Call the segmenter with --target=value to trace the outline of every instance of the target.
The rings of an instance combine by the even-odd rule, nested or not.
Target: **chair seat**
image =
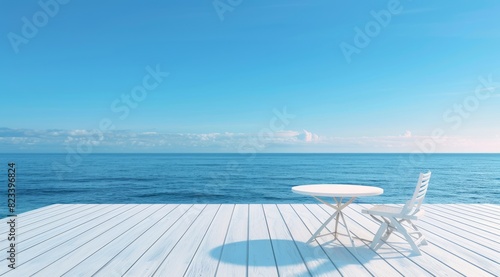
[[[402,213],[403,209],[403,206],[380,205],[379,205],[376,205],[369,209],[362,210],[363,213],[365,213],[373,215],[384,216],[401,218],[408,219],[418,219],[418,217],[423,215],[424,211],[420,210],[416,213],[412,215],[406,215]]]

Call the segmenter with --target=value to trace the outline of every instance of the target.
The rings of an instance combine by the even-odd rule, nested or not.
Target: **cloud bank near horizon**
[[[408,153],[416,151],[428,153],[439,152],[500,152],[500,137],[488,138],[443,137],[438,141],[426,136],[418,136],[407,130],[399,135],[350,137],[322,136],[306,130],[287,130],[271,133],[235,133],[231,132],[217,133],[170,133],[154,131],[113,130],[102,133],[94,130],[75,129],[71,130],[51,129],[45,130],[23,129],[0,128],[0,152],[7,153],[65,153],[74,149],[86,149],[82,152],[107,153],[129,153],[133,152],[160,153],[178,152],[199,153],[207,152],[238,153],[301,152],[383,152]]]

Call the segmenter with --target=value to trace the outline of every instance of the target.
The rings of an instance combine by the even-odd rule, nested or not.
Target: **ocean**
[[[402,154],[189,154],[92,154],[79,156],[63,154],[1,154],[0,159],[4,173],[0,173],[7,200],[7,170],[9,161],[16,164],[16,212],[20,213],[56,203],[68,204],[73,203],[278,203],[317,203],[313,198],[292,193],[291,188],[296,185],[322,183],[356,184],[383,187],[384,195],[358,198],[356,203],[403,203],[410,198],[420,173],[431,169],[433,173],[425,203],[489,203],[500,204],[500,154],[422,154],[418,155]],[[7,215],[7,205],[5,200],[2,210],[2,216]]]

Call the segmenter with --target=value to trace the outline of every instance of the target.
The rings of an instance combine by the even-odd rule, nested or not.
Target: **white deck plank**
[[[28,211],[18,214],[18,216],[22,216],[28,218],[31,216],[33,216],[39,214],[44,214],[49,213],[58,209],[65,208],[67,208],[67,205],[61,204],[53,204],[49,205],[32,210]],[[73,204],[71,205],[75,205],[77,204]]]
[[[469,219],[469,221],[482,225],[481,227],[489,227],[498,231],[500,231],[498,221],[494,220],[489,217],[476,214],[469,211],[456,210],[451,208],[447,205],[437,204],[432,206],[429,208],[438,211],[448,215],[455,216],[459,217],[463,219]]]
[[[226,276],[246,276],[247,272],[248,235],[248,220],[249,204],[236,204],[230,223],[226,239],[222,251],[219,265],[217,271],[217,276],[223,277]]]
[[[102,267],[120,253],[121,253],[134,242],[142,237],[147,236],[147,232],[160,224],[168,224],[170,219],[172,225],[175,219],[176,218],[169,217],[179,205],[173,204],[167,204],[155,213],[149,215],[145,215],[146,222],[136,225],[117,238],[112,240],[101,248],[86,253],[82,253],[82,257],[77,259],[73,258],[78,264],[77,264],[67,272],[60,272],[61,276],[90,276],[98,271]],[[127,256],[128,261],[130,261],[132,257]]]
[[[500,222],[500,211],[495,210],[491,210],[487,208],[485,208],[481,209],[480,207],[472,205],[462,204],[457,204],[457,207],[463,207],[468,209],[469,211],[477,213],[487,217],[493,220],[494,223],[496,223]]]
[[[50,224],[42,225],[37,229],[31,230],[25,233],[21,231],[19,234],[19,243],[18,241],[19,252],[25,251],[38,244],[48,240],[56,238],[61,239],[66,233],[99,217],[99,214],[93,214],[92,211],[85,211],[83,214],[79,213],[76,217],[68,216],[68,221],[58,221],[58,225],[54,226]],[[108,212],[121,208],[117,206],[110,205],[101,209]],[[125,209],[131,207],[121,206]],[[97,209],[100,207],[96,207],[96,211]]]
[[[477,206],[479,205],[484,206],[485,209],[491,209],[489,210],[500,212],[500,205],[494,204],[473,204]]]
[[[311,275],[298,249],[295,241],[293,241],[289,231],[284,221],[283,220],[279,211],[275,204],[264,204],[263,206],[267,224],[278,268],[279,276],[290,276],[294,275],[303,276],[309,276]]]
[[[91,207],[91,205],[79,205],[75,206],[71,205],[71,207],[64,208],[64,206],[61,206],[60,209],[47,211],[47,213],[39,213],[27,218],[21,216],[17,216],[18,228],[23,233],[39,228],[36,226],[44,225],[55,222],[58,219],[64,219],[66,216],[81,212]],[[2,229],[0,240],[4,240],[4,235],[8,232]],[[2,219],[2,225],[6,223],[6,219]]]
[[[183,232],[174,229],[178,228],[187,228],[189,225],[186,220],[194,221],[195,218],[194,214],[199,214],[205,205],[191,205],[180,205],[157,224],[156,227],[148,230],[142,235],[124,248],[111,257],[112,259],[103,265],[99,265],[96,272],[93,268],[91,271],[93,277],[94,275],[101,276],[122,276],[140,257],[158,241],[159,245],[169,239],[174,239],[175,234],[179,234]],[[191,211],[189,217],[182,219],[182,218],[188,211]]]
[[[421,246],[420,249],[424,254],[430,255],[437,258],[444,263],[449,266],[455,269],[456,271],[468,276],[492,276],[488,272],[483,269],[478,267],[456,254],[458,246],[443,240],[440,238],[433,235],[432,233],[424,232],[424,236],[426,237],[429,244],[425,246]],[[353,206],[354,209],[360,212],[361,208],[368,208],[371,206],[365,204]],[[399,233],[395,232],[388,240],[389,243],[394,243],[392,236],[402,237]],[[464,253],[464,256],[470,256],[469,253]],[[410,245],[406,244],[406,248],[410,249]],[[416,225],[419,226],[419,222],[417,220]],[[471,257],[474,259],[476,257]]]
[[[183,237],[178,242],[172,250],[163,260],[157,269],[149,276],[183,276],[200,246],[203,240],[206,236],[210,227],[213,223],[217,214],[220,210],[221,206],[220,204],[209,204],[196,221],[196,228],[192,227],[188,229]],[[142,276],[148,276],[148,272],[138,272]],[[137,273],[129,276],[139,276]],[[178,257],[185,257],[179,261]]]
[[[186,272],[184,276],[215,276],[224,244],[232,214],[235,207],[233,204],[223,204],[220,208],[201,243]]]
[[[307,245],[307,242],[312,235],[290,204],[277,204],[278,208],[290,232],[292,238],[296,243],[299,250],[310,272],[314,276],[322,276],[327,277],[338,276],[342,276],[322,247],[321,247],[316,240]]]
[[[249,245],[248,254],[248,276],[252,277],[255,276],[264,276],[269,277],[278,275],[274,254],[262,205],[258,204],[250,205],[249,216],[249,238],[248,247]]]
[[[463,216],[459,213],[451,212],[443,210],[439,208],[435,208],[433,205],[428,207],[424,207],[424,210],[429,213],[432,213],[436,215],[441,217],[446,218],[460,222],[469,226],[478,228],[485,232],[489,233],[489,237],[497,241],[500,241],[500,231],[497,227],[498,224],[494,224],[489,222],[485,222],[480,219],[476,218]]]
[[[96,274],[96,276],[111,276],[119,273],[125,276],[149,276],[153,274],[164,259],[184,236],[190,228],[203,213],[207,207],[207,205],[199,204],[200,205],[195,205],[184,214],[167,232],[163,232],[152,235],[158,239],[148,248],[142,249],[143,255],[137,260],[133,264],[130,268],[119,268],[107,266]]]
[[[491,257],[489,258],[492,262],[496,263],[496,267],[490,267],[489,269],[494,271],[500,264],[500,256],[498,251],[495,251],[483,246],[476,243],[468,238],[457,235],[454,230],[444,225],[437,226],[429,224],[429,223],[421,219],[418,226],[426,233],[432,233],[433,236],[441,238],[440,245],[444,245],[443,242],[444,241],[451,243],[457,246],[457,251],[454,253],[458,253],[470,262],[475,264],[479,267],[487,269],[487,264],[493,264],[487,262],[483,257]],[[468,256],[464,256],[467,252]]]
[[[476,267],[475,269],[477,276],[487,275],[484,272],[489,272],[491,276],[493,276],[498,273],[499,265],[492,262],[486,259],[480,255],[467,248],[468,244],[466,241],[460,241],[460,244],[455,244],[457,243],[448,240],[444,237],[440,236],[433,232],[436,229],[430,228],[426,229],[425,223],[419,223],[419,225],[424,232],[428,242],[446,250],[447,251],[466,262],[468,266],[472,268]],[[451,237],[453,235],[449,234],[447,235]],[[466,243],[466,246],[461,245]]]
[[[474,213],[489,217],[490,218],[496,219],[497,221],[500,220],[500,211],[493,211],[489,209],[482,208],[479,206],[468,204],[446,204],[449,206],[459,210],[462,209],[467,210]]]
[[[500,217],[500,209],[490,208],[490,206],[483,204],[467,204],[460,203],[456,204],[445,204],[451,206],[456,206],[461,207],[466,209],[475,211],[483,213],[487,215],[489,214],[493,214],[497,216],[498,217]],[[440,204],[433,204],[436,205],[442,205]]]
[[[73,227],[88,221],[98,216],[93,214],[101,209],[108,210],[116,209],[118,206],[108,205],[104,205],[101,207],[96,205],[92,207],[88,207],[83,210],[79,210],[72,214],[66,214],[60,217],[52,218],[32,224],[29,228],[23,228],[22,226],[18,229],[19,243],[18,245],[23,245],[23,248],[29,247],[29,245],[45,240],[49,238]],[[4,239],[0,243],[3,244]],[[4,236],[6,241],[7,236]],[[1,251],[4,251],[2,247]]]
[[[34,218],[38,218],[41,214],[43,216],[47,216],[48,214],[57,212],[57,209],[61,211],[65,209],[65,205],[59,204],[54,204],[52,205],[46,206],[41,208],[17,214],[17,218],[21,219],[25,222]],[[0,223],[3,224],[7,221],[8,218],[2,218],[1,220],[0,218]],[[2,234],[6,232],[2,229],[0,234]]]
[[[26,250],[29,254],[34,252],[33,247],[37,247],[41,244],[50,246],[54,246],[56,241],[57,242],[63,241],[66,237],[68,239],[81,234],[87,230],[87,224],[91,223],[90,226],[94,226],[95,221],[100,222],[104,219],[99,217],[99,214],[95,214],[95,218],[89,217],[80,218],[79,220],[63,222],[65,221],[58,222],[62,225],[52,229],[50,228],[44,229],[40,228],[40,232],[34,232],[28,237],[24,237],[22,233],[18,235],[20,236],[17,244],[18,250],[17,248],[18,253],[22,253]],[[108,207],[101,209],[111,215],[118,214],[132,208],[132,205],[109,205]],[[30,255],[22,255],[25,259]],[[25,261],[23,259],[19,262]]]
[[[61,239],[56,237],[56,238],[45,241],[32,247],[25,251],[19,251],[19,256],[23,258],[23,259],[16,271],[17,276],[28,276],[59,259],[71,251],[86,243],[102,233],[107,231],[115,226],[124,220],[123,217],[116,216],[119,214],[125,212],[120,210],[118,213],[113,211],[92,222],[93,226],[85,230],[77,229],[74,234],[71,232]],[[128,211],[127,217],[133,216],[150,205],[137,205],[125,211]],[[126,209],[128,206],[121,206]],[[50,252],[50,256],[46,254]],[[54,240],[56,243],[54,246]]]
[[[17,214],[17,217],[21,217],[27,219],[29,219],[41,214],[45,215],[45,214],[53,212],[59,209],[62,209],[67,208],[67,205],[59,204],[54,204],[46,206],[40,208],[20,213]]]
[[[37,275],[46,276],[60,276],[72,269],[76,265],[120,237],[127,236],[136,236],[144,231],[145,228],[149,227],[148,221],[151,223],[156,222],[164,216],[162,209],[166,207],[164,204],[157,204],[148,207],[139,213],[116,226],[108,231],[96,236],[95,238],[75,249],[51,264],[36,272]]]
[[[497,252],[500,253],[500,242],[493,239],[485,232],[478,228],[474,228],[462,223],[442,217],[437,216],[431,213],[426,213],[424,217],[421,220],[421,221],[451,232],[452,232],[461,237],[460,241],[461,240],[467,240],[477,244],[481,247],[485,247]]]
[[[75,238],[85,233],[89,229],[98,224],[106,219],[130,209],[134,205],[116,205],[114,208],[113,205],[109,205],[110,207],[109,213],[102,217],[92,220],[92,218],[82,219],[81,218],[80,227],[76,226],[70,229],[64,229],[62,228],[53,230],[50,232],[44,232],[40,229],[41,233],[34,233],[32,237],[26,240],[22,239],[22,233],[18,236],[17,250],[18,257],[17,266],[23,266],[23,263],[29,262],[29,265],[31,265],[30,259],[42,254],[46,253],[57,245],[62,244],[68,240]],[[0,275],[5,272],[7,260],[3,259],[0,259]],[[72,222],[68,222],[68,224],[72,224]],[[62,225],[66,227],[67,225]]]
[[[494,224],[490,226],[495,226],[499,222],[500,218],[497,217],[495,213],[484,214],[480,212],[477,212],[473,210],[466,206],[459,207],[458,205],[448,204],[437,204],[432,206],[434,206],[434,208],[439,208],[445,211],[455,212],[456,213],[457,212],[464,216],[468,217],[472,217],[475,219],[480,219],[485,222],[487,222],[492,224]]]
[[[370,274],[368,270],[360,264],[358,260],[337,240],[333,240],[333,235],[331,236],[321,236],[316,238],[315,240],[329,257],[339,271],[344,276],[369,276]],[[324,222],[317,218],[315,214],[311,213],[310,208],[320,208],[315,204],[308,205],[296,204],[298,205],[291,205],[312,235],[322,224]],[[327,233],[328,231],[324,229],[323,234]],[[321,211],[322,215],[324,212],[322,209]],[[321,219],[327,219],[320,216]]]

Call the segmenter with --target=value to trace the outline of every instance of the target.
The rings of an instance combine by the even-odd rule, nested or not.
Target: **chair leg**
[[[376,250],[376,247],[379,242],[382,235],[387,229],[388,226],[387,223],[383,222],[377,232],[370,246],[372,249]]]
[[[411,226],[416,232],[417,235],[419,236],[417,240],[421,242],[419,243],[422,245],[426,245],[428,244],[423,234],[414,223],[409,220],[407,220],[408,222]]]
[[[393,231],[392,227],[388,224],[387,231],[384,236],[382,236],[381,240],[385,242],[387,241],[390,236],[393,232]]]
[[[413,239],[410,234],[409,235],[407,231],[395,218],[391,218],[391,222],[394,227],[402,234],[410,245],[414,252],[418,255],[422,254],[421,253],[418,247],[413,240]]]
[[[423,235],[421,235],[421,243],[419,244],[424,245],[428,245],[428,243]]]

